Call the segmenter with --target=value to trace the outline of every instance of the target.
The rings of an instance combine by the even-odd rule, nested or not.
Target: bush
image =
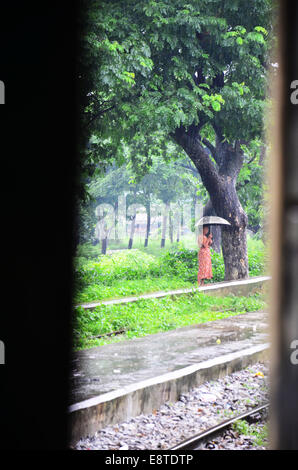
[[[100,251],[100,245],[97,245],[93,246],[93,245],[89,243],[84,243],[86,244],[81,244],[77,246],[76,252],[76,256],[80,258],[90,259],[99,257]]]
[[[173,275],[183,278],[183,279],[194,283],[197,281],[198,263],[198,250],[191,250],[183,247],[179,247],[173,250],[170,250],[161,257],[161,264],[164,272],[169,272]],[[263,275],[265,271],[265,252],[263,243],[259,241],[256,243],[249,243],[248,250],[249,274],[251,277],[256,276]],[[225,270],[223,256],[211,249],[211,254],[213,278],[209,282],[220,282],[224,280]]]
[[[198,263],[198,251],[195,249],[188,249],[181,245],[176,246],[163,253],[160,258],[148,254],[136,249],[119,251],[105,255],[97,255],[97,258],[89,259],[82,255],[75,258],[74,267],[75,290],[79,291],[84,288],[93,285],[101,285],[110,286],[119,280],[139,280],[147,278],[152,278],[168,276],[195,284],[197,283]],[[249,271],[250,276],[256,276],[265,274],[265,263],[266,259],[264,246],[262,242],[258,240],[249,240],[248,245]],[[211,249],[213,279],[206,282],[220,282],[224,280],[225,267],[222,254],[219,254]]]
[[[263,242],[254,238],[248,238],[248,248],[249,264],[249,268],[250,276],[257,276],[265,274],[266,271],[267,259],[268,254]]]
[[[224,280],[225,272],[224,262],[222,254],[220,254],[212,250],[211,249],[212,269],[213,276],[212,281],[215,282],[220,282]]]
[[[198,250],[188,249],[181,247],[168,251],[161,259],[161,263],[164,271],[169,272],[173,275],[180,277],[185,280],[195,283],[197,282],[198,266]],[[222,256],[211,249],[211,253],[213,277],[212,282],[221,282],[224,278],[224,264]]]
[[[180,277],[187,281],[195,282],[197,274],[196,275],[197,267],[197,250],[188,249],[182,246],[179,246],[166,252],[160,259],[160,263],[163,273],[168,273],[175,276]]]

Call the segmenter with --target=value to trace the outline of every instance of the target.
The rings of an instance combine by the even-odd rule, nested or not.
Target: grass
[[[268,440],[268,424],[249,424],[244,420],[240,420],[232,425],[233,430],[237,432],[239,435],[252,436],[253,440],[253,446],[259,446],[266,447]]]
[[[166,239],[164,248],[161,248],[160,243],[160,239],[149,239],[149,243],[147,247],[144,247],[144,239],[137,236],[134,241],[133,248],[143,252],[143,253],[159,257],[169,250],[175,249],[182,246],[190,250],[197,250],[198,246],[194,234],[183,236],[179,243],[175,242],[171,243],[169,239]],[[77,257],[95,258],[101,255],[101,248],[100,243],[94,246],[90,243],[86,243],[77,247]],[[264,243],[260,240],[247,236],[247,242],[248,252],[264,252]],[[115,250],[126,250],[128,247],[128,236],[126,239],[116,242],[113,240],[109,241],[108,246],[108,252]]]
[[[86,244],[78,247],[77,256],[74,261],[75,285],[73,298],[74,304],[141,294],[163,290],[167,290],[197,286],[197,250],[190,247],[190,240],[187,248],[182,244],[175,243],[168,249],[161,249],[156,242],[147,248],[141,247],[130,250],[116,251],[101,256],[99,247]],[[248,239],[249,262],[250,276],[264,275],[264,246],[261,240]],[[222,255],[212,252],[213,279],[208,282],[221,282],[224,278],[224,266]]]
[[[172,244],[169,239],[166,239],[164,248],[161,248],[161,239],[149,238],[149,242],[147,247],[144,247],[144,238],[139,236],[135,236],[132,249],[137,249],[147,254],[153,255],[158,257],[164,252],[168,250],[172,247],[178,246],[178,244],[175,240]],[[77,251],[77,256],[98,257],[101,253],[101,246],[99,243],[94,246],[90,243],[86,243],[78,246]],[[113,240],[108,241],[108,245],[107,249],[109,252],[113,250],[126,250],[128,247],[129,237],[126,237],[125,239],[117,241]],[[196,249],[197,247],[196,239],[194,234],[182,236],[180,244],[182,243],[184,246],[190,249]]]
[[[115,246],[119,251],[111,251],[106,255],[100,255],[100,245],[85,244],[78,247],[77,255],[74,261],[75,286],[73,300],[74,305],[86,302],[111,299],[160,291],[197,287],[197,249],[194,236],[181,243],[166,244],[166,248],[162,249],[158,240],[151,240],[148,247],[144,248],[142,241],[136,239],[132,250],[121,250],[122,245],[110,243],[109,249]],[[232,296],[223,298],[211,297],[202,293],[196,293],[192,295],[184,295],[173,299],[169,297],[159,299],[141,300],[134,303],[110,306],[101,306],[91,311],[77,307],[74,312],[74,349],[82,349],[173,329],[184,326],[211,321],[246,312],[263,309],[265,305],[264,296],[236,297]],[[250,276],[256,276],[264,273],[265,248],[261,240],[248,239]],[[224,276],[224,264],[221,254],[212,252],[213,282],[223,281]],[[121,329],[127,330],[124,335],[93,339],[89,337],[113,332]]]
[[[215,297],[197,292],[190,295],[184,295],[174,298],[168,297],[157,299],[140,300],[132,303],[115,305],[102,305],[90,311],[79,307],[75,309],[74,328],[74,349],[82,349],[125,340],[135,337],[140,337],[150,334],[166,331],[185,326],[212,321],[247,312],[264,309],[266,305],[263,294],[256,294],[246,297],[229,296],[225,297]],[[120,330],[126,329],[125,335],[93,339],[89,337]]]
[[[103,300],[114,299],[126,296],[139,295],[157,291],[168,291],[173,289],[188,288],[194,287],[192,282],[183,280],[184,279],[167,276],[161,276],[163,277],[153,278],[147,277],[140,280],[138,279],[115,281],[109,285],[99,284],[92,284],[84,288],[74,296],[74,303],[76,304],[98,300]]]

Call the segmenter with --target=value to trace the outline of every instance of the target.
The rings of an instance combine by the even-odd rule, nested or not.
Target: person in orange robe
[[[201,287],[204,283],[204,279],[210,279],[213,277],[212,270],[210,247],[212,243],[212,236],[211,232],[207,238],[208,229],[209,230],[208,226],[203,226],[203,234],[199,235],[198,240],[199,251],[198,254],[198,262],[199,266],[198,273],[198,283]]]

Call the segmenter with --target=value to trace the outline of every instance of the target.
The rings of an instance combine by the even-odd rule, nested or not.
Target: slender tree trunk
[[[102,239],[101,249],[101,253],[104,254],[106,254],[107,248],[107,237],[106,237]]]
[[[104,219],[104,218],[99,217],[98,222],[99,220],[99,231],[101,242],[101,252],[102,254],[106,254],[108,243],[108,235],[109,231],[108,231],[106,223]]]
[[[169,211],[169,203],[166,203],[164,212],[162,222],[162,233],[161,244],[161,248],[165,247],[166,234],[167,222],[168,215]]]
[[[101,221],[101,231],[100,229],[101,237],[101,252],[102,254],[106,254],[108,242],[108,232],[107,227],[104,221]]]
[[[169,211],[169,234],[171,243],[173,243],[173,220],[171,216],[171,214]]]
[[[121,243],[120,242],[118,231],[118,214],[119,210],[118,205],[118,200],[116,200],[115,205],[115,243],[117,244]]]
[[[147,247],[148,245],[150,231],[151,223],[151,219],[150,206],[146,208],[147,215],[147,219],[146,234],[144,246]]]
[[[134,214],[132,218],[130,230],[130,236],[129,240],[128,249],[131,249],[133,245],[134,234],[135,230],[136,214]]]
[[[180,239],[180,223],[177,224],[177,229],[176,242],[179,243]]]

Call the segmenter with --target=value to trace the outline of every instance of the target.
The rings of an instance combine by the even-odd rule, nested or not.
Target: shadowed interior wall
[[[295,360],[298,356],[298,154],[298,105],[294,105],[290,99],[292,91],[290,87],[293,80],[298,80],[298,32],[297,28],[298,14],[298,2],[288,0],[280,2],[279,25],[279,77],[275,85],[274,98],[277,102],[272,124],[272,129],[269,135],[272,144],[270,160],[273,170],[270,181],[272,190],[271,233],[272,244],[271,257],[271,270],[273,278],[273,285],[271,305],[272,344],[273,342],[271,367],[272,389],[271,449],[286,450],[298,449],[298,365]]]

